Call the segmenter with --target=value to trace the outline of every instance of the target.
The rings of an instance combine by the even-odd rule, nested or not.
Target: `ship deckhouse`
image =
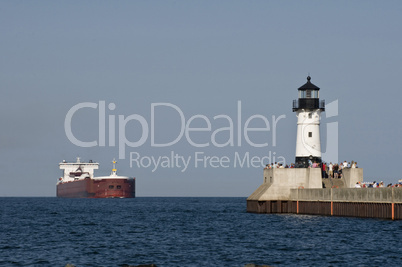
[[[60,163],[59,164],[59,168],[63,170],[64,170],[63,176],[59,179],[59,182],[68,182],[87,178],[91,178],[91,180],[94,176],[94,170],[99,168],[99,163],[95,163],[91,161],[87,163],[85,162],[81,162],[80,158],[78,157],[76,162],[68,162],[64,161]]]

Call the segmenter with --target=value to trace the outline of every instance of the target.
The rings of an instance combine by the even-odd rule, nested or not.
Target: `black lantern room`
[[[323,99],[320,103],[319,98],[319,92],[320,88],[310,82],[311,78],[312,77],[308,76],[307,81],[304,85],[299,88],[298,87],[299,96],[297,100],[293,100],[293,112],[304,109],[305,110],[311,110],[320,109],[321,111],[325,111],[325,102]]]

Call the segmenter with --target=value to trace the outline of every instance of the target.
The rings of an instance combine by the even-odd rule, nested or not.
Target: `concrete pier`
[[[320,169],[306,168],[297,168],[295,169],[268,169],[264,170],[263,184],[254,192],[250,196],[247,200],[247,211],[255,213],[284,213],[305,214],[375,218],[398,220],[402,220],[402,188],[354,188],[355,183],[363,181],[363,169],[343,169],[343,186],[334,188],[322,188],[323,181]]]
[[[251,200],[247,200],[247,211],[257,213],[288,213],[301,214],[356,217],[375,218],[398,220],[402,220],[402,187],[395,188],[341,188],[319,189],[291,189],[291,198],[287,200],[269,200],[263,201]]]
[[[284,169],[276,168],[270,169],[264,169],[264,177],[263,184],[252,194],[250,196],[247,200],[256,200],[260,201],[265,200],[288,200],[290,197],[290,190],[300,188],[322,188],[321,169],[315,168],[282,168]]]

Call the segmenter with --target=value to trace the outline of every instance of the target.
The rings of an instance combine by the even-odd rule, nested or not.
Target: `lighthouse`
[[[296,168],[265,168],[263,171],[263,182],[247,199],[247,212],[266,213],[297,213],[331,215],[340,214],[345,214],[340,211],[334,213],[333,201],[337,201],[338,204],[344,202],[346,207],[352,203],[347,203],[361,198],[359,192],[355,191],[355,195],[348,199],[347,196],[351,196],[352,191],[343,191],[343,188],[354,188],[356,183],[363,181],[363,169],[359,168],[344,168],[342,171],[342,178],[336,186],[330,179],[323,179],[323,173],[321,168],[308,168],[309,161],[321,163],[320,127],[320,113],[325,111],[325,101],[319,99],[319,92],[320,88],[311,83],[311,78],[309,75],[305,84],[298,89],[298,99],[293,101],[293,111],[296,112],[297,120],[296,163]],[[333,188],[323,189],[327,184]]]
[[[293,112],[296,112],[297,120],[296,158],[295,161],[296,167],[303,168],[308,167],[309,161],[313,162],[321,163],[320,129],[319,130],[320,122],[320,116],[321,112],[325,111],[325,100],[319,100],[319,92],[320,88],[310,82],[311,78],[309,75],[305,84],[298,89],[298,99],[293,101]]]

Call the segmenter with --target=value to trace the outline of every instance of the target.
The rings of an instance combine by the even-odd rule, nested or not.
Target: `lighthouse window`
[[[109,185],[109,189],[113,189],[115,187],[113,185]]]
[[[311,90],[307,90],[306,93],[306,98],[311,98]]]
[[[308,116],[310,118],[312,118],[312,113],[309,113]]]
[[[116,187],[117,189],[121,189],[121,185],[117,185]]]
[[[311,97],[314,98],[318,98],[318,91],[316,90],[312,90],[311,93]]]
[[[312,137],[312,132],[309,132],[308,135],[308,137]]]

